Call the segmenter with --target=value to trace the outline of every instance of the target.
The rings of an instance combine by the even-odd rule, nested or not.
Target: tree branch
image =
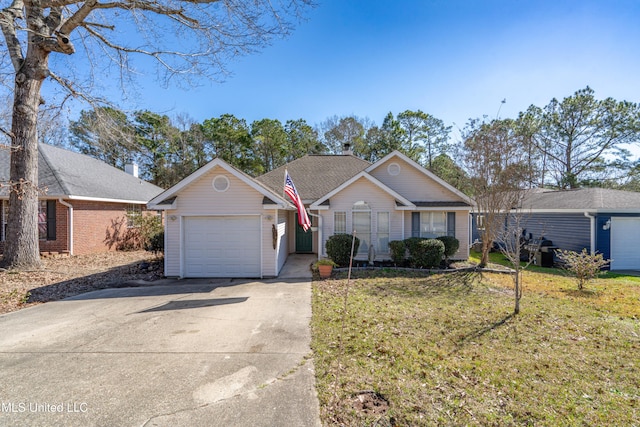
[[[23,7],[24,5],[22,0],[13,0],[12,4],[8,7],[0,11],[0,27],[5,37],[9,54],[16,73],[21,68],[24,58],[19,39],[18,40],[15,21],[19,19],[24,19],[23,12]]]

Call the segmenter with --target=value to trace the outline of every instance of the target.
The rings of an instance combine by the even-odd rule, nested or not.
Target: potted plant
[[[315,264],[315,265],[319,272],[321,279],[325,279],[331,276],[332,271],[333,267],[338,266],[335,262],[330,259],[319,259]]]

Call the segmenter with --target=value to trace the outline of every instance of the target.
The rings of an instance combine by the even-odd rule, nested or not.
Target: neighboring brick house
[[[127,212],[141,213],[145,208],[148,201],[164,190],[137,177],[137,166],[132,165],[128,173],[88,156],[46,144],[39,144],[39,186],[42,190],[38,214],[41,253],[65,253],[76,255],[116,250],[128,235]],[[0,254],[4,249],[8,213],[9,193],[5,185],[0,191]],[[8,150],[2,149],[0,153],[0,182],[8,182],[10,159]]]

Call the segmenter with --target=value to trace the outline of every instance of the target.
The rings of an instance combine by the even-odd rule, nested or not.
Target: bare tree
[[[523,292],[523,287],[522,272],[533,262],[535,252],[540,249],[541,240],[537,240],[537,245],[530,241],[527,251],[524,250],[523,245],[525,238],[525,226],[528,214],[521,207],[522,200],[526,195],[526,190],[511,192],[508,196],[508,203],[515,203],[514,208],[509,212],[505,218],[504,226],[499,229],[496,234],[496,239],[502,253],[512,265],[513,269],[512,275],[514,286],[514,314],[520,313],[520,302]]]
[[[509,119],[488,122],[471,121],[465,129],[462,151],[462,160],[470,177],[470,184],[475,201],[476,221],[482,242],[482,256],[480,265],[485,266],[488,262],[488,255],[504,226],[505,217],[520,201],[529,176],[526,155],[514,122]]]
[[[11,140],[10,197],[8,233],[3,262],[11,267],[28,267],[40,265],[37,226],[38,169],[37,122],[40,105],[44,102],[41,96],[42,83],[47,79],[59,84],[67,95],[95,101],[89,90],[96,81],[105,77],[100,71],[117,70],[123,84],[135,76],[136,56],[151,58],[158,67],[158,76],[165,84],[177,77],[187,81],[189,76],[205,76],[218,78],[226,73],[225,64],[234,57],[252,52],[266,45],[273,37],[287,34],[292,29],[291,22],[300,16],[301,8],[310,4],[312,0],[255,0],[251,1],[229,0],[142,0],[138,1],[98,0],[8,0],[0,14],[0,24],[5,40],[7,52],[0,64],[10,68],[0,72],[14,77],[12,126],[6,133]],[[83,78],[82,71],[87,69],[89,74]],[[76,53],[82,57],[70,59]]]

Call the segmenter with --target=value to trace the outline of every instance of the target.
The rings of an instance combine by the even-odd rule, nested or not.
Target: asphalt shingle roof
[[[287,169],[299,194],[303,201],[314,201],[325,195],[356,175],[369,167],[371,163],[352,155],[307,155],[256,178],[260,182],[277,194],[283,194],[284,178],[285,169]]]
[[[640,193],[627,191],[598,188],[584,188],[580,189],[551,191],[536,191],[527,196],[523,202],[524,209],[624,209],[640,209]]]
[[[74,196],[145,203],[163,191],[163,189],[94,158],[64,149],[46,144],[39,144],[39,186],[46,189],[46,197],[63,197]],[[8,181],[10,172],[10,163],[9,150],[0,149],[0,181]],[[0,196],[8,196],[8,188],[0,188]]]

